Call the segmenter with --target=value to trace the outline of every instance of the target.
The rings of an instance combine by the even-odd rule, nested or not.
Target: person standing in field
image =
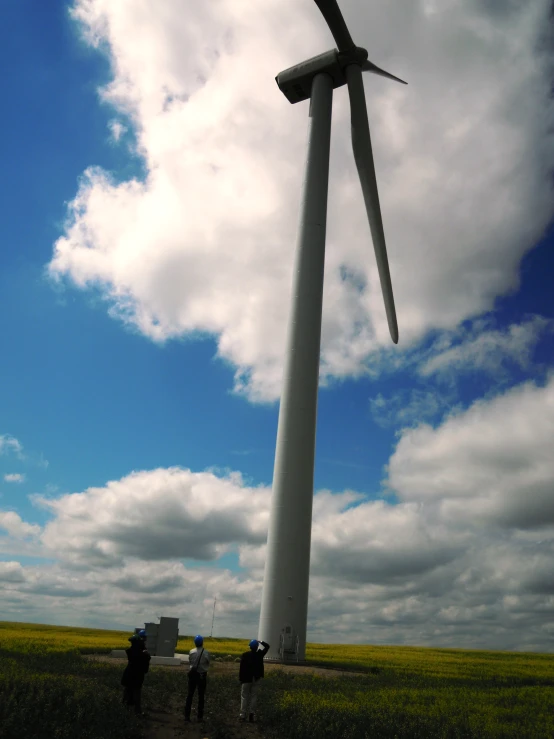
[[[141,703],[141,693],[145,675],[148,671],[151,657],[145,647],[146,635],[145,631],[141,630],[138,634],[135,634],[129,638],[131,646],[125,650],[127,655],[128,663],[122,675],[121,683],[124,688],[123,703],[128,706],[133,706],[136,714],[142,714]]]
[[[194,640],[195,648],[191,649],[189,655],[188,690],[185,706],[185,721],[189,722],[191,714],[192,702],[195,693],[198,688],[198,710],[197,714],[199,723],[203,721],[206,685],[207,685],[207,673],[210,662],[209,652],[204,649],[203,642],[203,636],[197,635]]]
[[[250,722],[254,722],[254,713],[256,705],[259,680],[264,677],[264,665],[263,658],[271,646],[263,641],[252,640],[249,644],[249,651],[243,653],[240,663],[239,676],[239,680],[241,683],[241,696],[240,721],[245,721],[248,712]],[[258,648],[262,645],[262,649]]]

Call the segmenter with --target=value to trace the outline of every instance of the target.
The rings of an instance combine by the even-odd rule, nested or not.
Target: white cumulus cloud
[[[25,481],[25,474],[19,473],[9,473],[4,475],[4,481],[10,483],[12,482],[17,483],[21,483]]]
[[[0,435],[0,454],[14,453],[17,457],[22,458],[23,448],[22,444],[14,437],[8,434]]]
[[[510,362],[524,369],[529,366],[532,352],[540,337],[547,329],[552,330],[552,322],[542,316],[534,316],[519,323],[515,323],[503,329],[494,329],[486,327],[486,322],[475,322],[469,331],[465,332],[458,344],[440,350],[419,366],[419,372],[425,376],[453,372],[484,371],[497,376],[504,373],[506,363]]]
[[[398,390],[387,398],[380,393],[369,401],[370,409],[375,422],[382,427],[418,425],[450,411],[454,412],[456,398],[454,394],[430,390],[414,389],[410,390]]]
[[[4,562],[0,562],[0,582],[9,583],[20,583],[25,581],[25,574],[24,569],[20,563],[16,561],[8,561]]]
[[[450,411],[441,422],[402,427],[387,467],[383,490],[318,490],[314,496],[308,633],[311,640],[553,651],[554,588],[551,569],[554,558],[554,373],[542,383],[528,381],[496,395]],[[64,622],[90,624],[141,623],[162,614],[180,617],[182,631],[197,632],[210,626],[213,601],[217,597],[216,633],[247,637],[256,634],[263,580],[270,501],[270,488],[250,483],[238,472],[214,468],[198,472],[177,467],[138,471],[80,492],[32,498],[51,516],[43,527],[26,522],[16,511],[0,511],[0,552],[10,560],[0,565],[0,608],[7,617]],[[42,558],[43,564],[17,563],[17,554]]]
[[[147,173],[145,181],[115,182],[102,170],[88,169],[70,209],[66,232],[56,243],[48,271],[56,279],[66,278],[81,288],[96,286],[108,300],[112,314],[156,341],[204,332],[217,338],[219,355],[235,369],[235,389],[255,400],[274,400],[279,394],[294,245],[304,161],[307,105],[289,105],[273,82],[277,72],[334,45],[315,4],[269,0],[260,11],[242,0],[210,2],[76,0],[72,12],[87,40],[109,56],[114,79],[102,92],[103,99],[131,118]],[[505,5],[455,0],[443,8],[424,4],[345,1],[342,8],[359,44],[369,47],[371,60],[410,80],[407,88],[373,76],[366,76],[369,113],[403,349],[411,346],[432,329],[448,329],[491,309],[497,296],[517,287],[519,261],[543,234],[554,212],[551,179],[554,146],[551,87],[552,55],[544,40],[549,27],[549,0]],[[369,233],[351,151],[346,91],[342,88],[335,97],[321,371],[322,380],[370,372],[389,339]]]
[[[451,416],[438,428],[422,425],[403,434],[389,463],[389,485],[405,501],[440,502],[443,514],[455,525],[482,525],[486,522],[506,527],[537,528],[554,526],[554,456],[551,451],[554,434],[554,375],[551,374],[545,386],[541,387],[531,382],[518,386],[491,400],[475,402],[468,410]]]
[[[227,477],[219,477],[211,472],[195,473],[180,467],[137,472],[105,486],[54,498],[35,496],[34,500],[51,511],[56,517],[45,526],[42,538],[45,545],[56,550],[59,555],[85,567],[92,565],[119,566],[127,556],[161,561],[172,557],[214,561],[237,542],[262,542],[267,531],[269,491],[265,487],[252,488],[244,486],[240,474],[234,472]]]
[[[40,531],[40,526],[33,524],[29,524],[23,521],[19,515],[13,511],[0,511],[0,528],[7,532],[11,536],[17,538],[21,538],[29,536],[38,535]]]
[[[126,126],[120,121],[116,119],[114,119],[109,122],[108,126],[110,131],[111,137],[116,144],[126,132],[127,130]]]

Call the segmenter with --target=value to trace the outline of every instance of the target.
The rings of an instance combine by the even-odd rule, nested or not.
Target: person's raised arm
[[[267,653],[270,647],[271,646],[267,643],[263,641],[261,641],[260,644],[263,645],[262,653],[262,657]]]

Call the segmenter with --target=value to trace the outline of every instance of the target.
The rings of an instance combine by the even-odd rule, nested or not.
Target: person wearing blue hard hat
[[[124,688],[123,703],[128,706],[133,706],[136,714],[142,714],[141,703],[141,693],[145,675],[148,671],[151,657],[145,646],[146,634],[143,629],[132,635],[129,639],[131,646],[125,650],[127,655],[128,663],[122,675],[121,683]]]
[[[260,679],[264,678],[264,665],[263,658],[271,646],[265,642],[252,639],[249,644],[249,650],[242,655],[240,663],[239,674],[239,680],[241,683],[241,697],[240,720],[245,721],[248,712],[250,722],[254,722],[254,711],[256,706],[258,685]]]
[[[208,651],[204,647],[204,641],[202,635],[197,635],[194,639],[195,647],[189,651],[188,689],[185,707],[185,721],[191,721],[191,715],[192,701],[197,688],[198,690],[198,710],[197,714],[199,723],[203,721],[206,685],[207,685],[207,673],[210,662],[210,656]]]

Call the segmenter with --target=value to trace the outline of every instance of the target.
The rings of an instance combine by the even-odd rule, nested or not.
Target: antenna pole
[[[267,660],[280,660],[279,649],[281,635],[288,625],[289,643],[298,645],[291,659],[305,662],[316,426],[326,228],[333,80],[329,74],[317,73],[312,81],[309,116],[308,150],[294,272],[294,277],[276,447],[271,508],[258,638],[270,643]],[[286,648],[284,644],[282,659],[287,659]]]
[[[213,635],[213,630],[215,614],[216,598],[214,597],[213,613],[212,618],[212,624],[211,626],[210,639]]]

